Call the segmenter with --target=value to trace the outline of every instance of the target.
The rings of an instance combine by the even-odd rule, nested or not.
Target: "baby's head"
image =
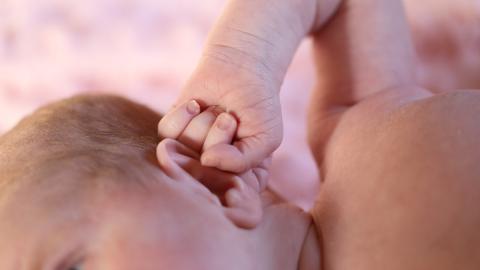
[[[80,269],[210,269],[253,269],[248,264],[248,242],[244,231],[237,226],[251,214],[239,205],[239,211],[227,214],[224,209],[237,207],[219,201],[213,194],[190,175],[199,174],[199,168],[188,159],[189,154],[173,141],[163,141],[161,150],[164,160],[159,167],[155,150],[159,141],[155,130],[160,116],[151,110],[122,98],[109,96],[81,96],[50,105],[37,111],[0,139],[0,269],[57,270]]]

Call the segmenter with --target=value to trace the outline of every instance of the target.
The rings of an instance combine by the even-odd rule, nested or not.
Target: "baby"
[[[480,201],[480,171],[478,166],[480,138],[479,118],[480,96],[478,91],[453,90],[439,96],[420,86],[415,76],[416,65],[409,31],[401,0],[259,0],[248,1],[232,0],[210,36],[202,60],[184,90],[178,104],[194,98],[208,105],[219,105],[235,115],[240,122],[233,145],[219,144],[204,150],[200,159],[202,165],[239,173],[262,163],[281,142],[281,117],[278,92],[286,70],[300,41],[307,35],[312,36],[317,70],[317,82],[311,94],[308,124],[308,140],[321,174],[323,185],[314,207],[310,211],[316,231],[308,233],[300,256],[289,257],[300,261],[298,269],[436,269],[478,269],[480,265],[480,212],[472,206]],[[176,117],[173,109],[159,125],[160,134],[175,140],[179,131],[167,123],[188,122],[188,118]],[[309,244],[316,233],[319,239],[313,246]],[[280,251],[278,260],[287,258]]]
[[[411,46],[401,4],[398,0],[351,0],[339,1],[287,0],[232,0],[211,36],[204,57],[175,107],[162,118],[151,110],[121,98],[106,96],[82,96],[50,105],[37,111],[0,139],[0,269],[95,270],[199,269],[203,270],[238,269],[284,270],[359,269],[478,269],[480,265],[480,212],[474,207],[480,201],[479,138],[478,122],[480,95],[473,91],[459,91],[437,96],[417,86],[414,79]],[[299,40],[313,32],[319,81],[313,92],[309,123],[309,141],[324,182],[315,207],[308,213],[278,199],[266,186],[270,156],[281,140],[281,116],[277,92]]]
[[[0,144],[1,153],[0,226],[2,242],[0,246],[0,269],[257,269],[269,269],[264,267],[280,267],[281,260],[272,265],[259,264],[262,257],[275,259],[279,250],[286,256],[292,251],[299,252],[301,245],[292,241],[309,228],[309,220],[306,214],[285,205],[272,206],[263,225],[251,231],[240,229],[259,223],[261,215],[261,202],[257,192],[247,186],[238,176],[200,166],[197,152],[171,139],[164,139],[158,147],[159,163],[156,158],[155,149],[158,143],[156,126],[160,118],[158,114],[142,106],[121,98],[109,96],[82,96],[52,104],[39,110],[2,137]],[[229,140],[235,130],[235,121],[229,117],[227,123],[218,122],[210,131],[206,143]],[[210,123],[217,118],[217,113],[213,108],[200,113],[190,126]],[[266,192],[262,195],[264,208],[274,201]],[[192,141],[191,146],[204,142]],[[209,131],[201,127],[197,132]],[[272,247],[288,244],[283,248]]]

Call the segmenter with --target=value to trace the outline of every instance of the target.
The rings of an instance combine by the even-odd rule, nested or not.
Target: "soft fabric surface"
[[[87,91],[103,91],[124,95],[160,111],[166,111],[172,103],[197,62],[209,28],[221,10],[224,0],[179,0],[173,1],[157,0],[1,0],[0,8],[0,133],[8,130],[21,118],[42,104]],[[308,41],[298,53],[286,79],[282,91],[283,111],[285,122],[285,136],[284,143],[275,156],[271,186],[285,197],[304,207],[309,207],[319,187],[319,182],[315,167],[305,142],[305,113],[309,90],[313,84],[313,72]],[[442,29],[451,31],[450,40],[455,40],[461,26],[478,21],[479,0],[452,1],[448,0],[408,0],[410,19],[420,26],[415,31],[423,36],[436,27],[438,14],[449,14]],[[438,63],[436,58],[425,52],[424,62],[428,64],[420,70],[420,76],[429,82],[438,83],[436,75],[445,73],[446,68]],[[472,54],[465,54],[454,64],[466,70],[479,61],[470,61]],[[442,83],[456,85],[448,75],[441,77]],[[428,52],[431,45],[417,41],[417,46]],[[432,34],[429,41],[444,40],[441,35]],[[478,58],[478,43],[474,40],[472,45]],[[473,34],[478,36],[478,22],[476,27],[471,27]],[[478,79],[477,75],[462,71],[463,76],[473,76]],[[432,66],[438,67],[438,71],[430,72]],[[450,53],[448,49],[435,53]],[[465,9],[469,11],[468,16],[464,16]]]

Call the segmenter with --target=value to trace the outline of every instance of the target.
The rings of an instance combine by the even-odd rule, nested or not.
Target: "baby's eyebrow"
[[[87,244],[88,239],[85,235],[89,234],[88,224],[81,220],[76,221],[73,219],[67,220],[60,218],[52,222],[46,222],[42,229],[30,235],[27,250],[31,251],[21,257],[27,257],[26,264],[26,269],[37,270],[37,269],[60,270],[69,269],[68,267],[82,259],[83,249]]]
[[[58,254],[58,256],[53,257],[53,258],[49,264],[45,269],[60,270],[69,270],[78,265],[82,263],[84,259],[81,247],[75,247],[75,246],[70,249],[67,249]]]
[[[55,265],[66,257],[68,252],[75,253],[83,249],[79,248],[86,243],[90,230],[94,224],[90,219],[88,209],[84,208],[85,203],[81,199],[82,194],[77,194],[68,189],[61,188],[55,191],[55,188],[47,190],[36,183],[32,185],[25,185],[11,194],[11,198],[0,208],[0,232],[7,235],[3,236],[2,242],[9,245],[4,253],[0,244],[0,257],[5,258],[0,263],[1,266],[4,260],[8,267],[0,267],[0,269],[26,269],[30,270],[45,269],[53,270]],[[49,181],[44,181],[48,185]]]

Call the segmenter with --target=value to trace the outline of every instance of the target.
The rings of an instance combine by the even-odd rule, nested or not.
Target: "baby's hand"
[[[196,101],[192,100],[181,105],[164,117],[159,124],[159,134],[161,138],[170,138],[175,139],[184,145],[198,153],[200,155],[205,151],[214,147],[219,151],[225,153],[225,157],[232,151],[234,147],[232,143],[236,135],[238,125],[236,119],[231,114],[224,112],[218,107],[212,106],[202,111],[201,107]],[[267,158],[257,166],[250,168],[239,175],[244,182],[258,192],[262,191],[267,187],[268,171],[271,162],[271,158]],[[220,170],[223,160],[220,160]]]
[[[201,161],[203,165],[237,173],[241,173],[260,164],[274,152],[282,141],[283,132],[279,93],[285,74],[298,45],[310,32],[326,22],[335,11],[341,0],[300,0],[293,1],[259,0],[248,1],[242,0],[230,0],[223,13],[210,35],[199,65],[188,81],[170,114],[187,101],[194,99],[206,106],[218,105],[234,114],[239,123],[233,146],[226,151],[224,147],[210,147],[203,153]]]

